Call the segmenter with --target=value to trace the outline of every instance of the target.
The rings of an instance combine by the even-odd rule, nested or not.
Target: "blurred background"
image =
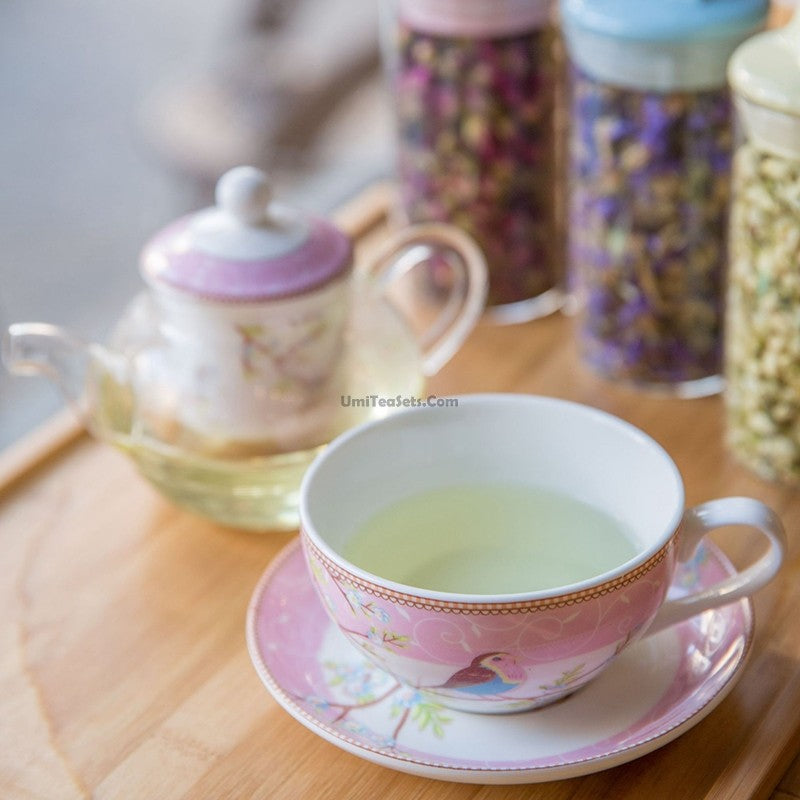
[[[391,172],[391,138],[378,57],[376,4],[339,0],[139,0],[121,4],[92,0],[6,0],[0,4],[0,167],[0,326],[17,321],[43,321],[68,326],[89,340],[104,340],[130,299],[143,287],[137,271],[137,254],[147,238],[176,216],[211,203],[215,179],[229,167],[246,162],[269,169],[283,198],[325,214],[370,182]],[[13,378],[0,367],[0,449],[63,405],[54,388],[42,379]]]

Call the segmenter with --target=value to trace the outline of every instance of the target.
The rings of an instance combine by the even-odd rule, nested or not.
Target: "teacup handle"
[[[457,259],[450,262],[454,270],[460,271],[461,280],[457,281],[444,307],[430,326],[420,337],[422,352],[422,373],[427,376],[435,374],[456,353],[479,320],[485,305],[488,288],[488,271],[484,255],[472,238],[454,226],[438,223],[428,223],[405,227],[389,238],[366,268],[366,272],[374,277],[383,291],[413,269],[427,262],[439,247],[456,255]]]
[[[704,590],[677,599],[666,601],[659,610],[646,635],[650,635],[709,609],[718,607],[752,594],[773,579],[783,561],[787,547],[786,535],[782,524],[776,513],[759,501],[742,497],[730,497],[709,501],[687,510],[684,514],[679,534],[677,558],[679,562],[688,562],[703,538],[712,530],[720,527],[734,525],[746,525],[757,529],[769,540],[768,550],[758,559],[745,569]]]

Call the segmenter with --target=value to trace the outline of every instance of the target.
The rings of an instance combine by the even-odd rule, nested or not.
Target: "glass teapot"
[[[130,454],[146,477],[171,500],[220,522],[254,530],[287,529],[297,525],[297,497],[302,474],[318,450],[337,434],[355,424],[417,401],[425,380],[452,357],[481,316],[487,293],[487,269],[482,253],[470,238],[451,226],[435,224],[408,227],[393,234],[367,264],[354,265],[352,244],[347,236],[327,220],[307,215],[274,200],[266,175],[253,167],[238,167],[225,174],[217,184],[215,206],[177,220],[147,242],[139,268],[149,289],[135,298],[116,327],[107,346],[87,344],[70,331],[43,323],[12,324],[3,342],[3,359],[12,373],[43,374],[54,380],[93,434]],[[455,275],[449,300],[434,313],[422,307],[423,299],[405,294],[401,306],[389,300],[389,288],[410,285],[399,279],[435,254],[443,254]],[[419,335],[412,332],[422,318],[431,321]]]

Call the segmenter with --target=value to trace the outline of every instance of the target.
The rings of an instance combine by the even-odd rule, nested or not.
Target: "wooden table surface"
[[[519,327],[479,326],[461,352],[428,385],[438,395],[484,391],[509,391],[553,395],[588,403],[630,420],[666,446],[683,472],[689,504],[733,493],[762,498],[782,515],[790,538],[789,562],[777,581],[756,596],[756,640],[752,657],[735,689],[708,717],[676,741],[632,763],[579,779],[524,786],[470,786],[412,777],[365,762],[318,738],[283,711],[265,690],[250,663],[244,637],[245,609],[264,567],[295,534],[256,535],[223,528],[172,507],[147,484],[123,455],[86,437],[64,416],[0,455],[0,736],[0,799],[132,798],[146,800],[192,798],[281,798],[415,800],[557,798],[800,798],[800,763],[792,762],[800,745],[800,628],[797,623],[800,492],[762,483],[734,462],[724,449],[721,399],[677,400],[643,395],[599,380],[578,365],[569,320],[556,316]],[[371,192],[340,213],[339,222],[369,247],[383,232],[385,192]],[[750,545],[745,543],[733,559],[745,559]]]

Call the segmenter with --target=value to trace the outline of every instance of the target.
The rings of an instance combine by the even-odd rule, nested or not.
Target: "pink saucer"
[[[505,715],[480,715],[444,709],[365,661],[342,636],[326,614],[309,580],[299,542],[295,539],[276,558],[262,577],[251,600],[247,622],[248,648],[257,671],[274,698],[303,725],[340,748],[378,764],[424,777],[472,783],[529,783],[580,776],[627,762],[669,743],[709,714],[732,689],[745,663],[753,634],[752,604],[747,599],[705,613],[630,646],[599,678],[560,703],[530,712]],[[734,570],[717,548],[702,545],[691,562],[680,569],[677,579],[682,591],[710,585]]]

